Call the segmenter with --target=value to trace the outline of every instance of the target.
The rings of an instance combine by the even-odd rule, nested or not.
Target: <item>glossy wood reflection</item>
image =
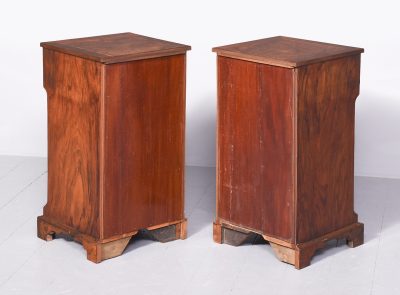
[[[111,65],[105,67],[106,84],[105,121],[105,168],[104,233],[106,237],[167,222],[183,220],[184,136],[185,108],[185,95],[184,91],[185,79],[185,55],[177,55],[170,57],[165,57]],[[115,198],[115,193],[120,198]]]
[[[357,216],[354,212],[354,129],[355,101],[359,93],[360,55],[356,55],[319,64],[310,65],[296,69],[297,73],[298,97],[298,172],[297,220],[297,242],[304,242],[348,225],[357,222]]]
[[[100,176],[100,155],[99,144],[101,140],[100,135],[101,65],[95,62],[45,49],[44,54],[44,86],[47,92],[48,98],[48,201],[44,209],[44,214],[47,218],[75,229],[82,233],[90,235],[96,238],[100,237],[99,215],[100,205],[98,199],[100,188],[99,180]]]
[[[41,43],[44,49],[44,84],[48,97],[48,158],[49,162],[48,201],[37,223],[38,236],[47,241],[60,237],[82,243],[87,252],[87,258],[96,263],[122,254],[130,239],[140,232],[145,232],[154,239],[165,242],[186,237],[186,220],[184,214],[184,154],[186,53],[188,46],[129,33]]]

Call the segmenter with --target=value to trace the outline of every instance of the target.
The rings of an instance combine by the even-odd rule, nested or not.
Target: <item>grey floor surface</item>
[[[341,243],[330,243],[329,247],[314,257],[311,266],[299,271],[292,266],[277,261],[269,244],[245,245],[237,247],[215,244],[212,240],[212,223],[215,213],[215,168],[186,167],[186,215],[188,219],[188,239],[163,244],[147,240],[133,240],[122,256],[97,265],[86,260],[84,248],[76,243],[58,239],[51,242],[44,242],[36,237],[36,217],[41,214],[46,198],[47,171],[45,158],[0,156],[0,294],[149,294],[305,294],[353,294],[400,294],[400,180],[363,177],[356,177],[355,205],[360,221],[365,222],[365,245],[352,249]]]

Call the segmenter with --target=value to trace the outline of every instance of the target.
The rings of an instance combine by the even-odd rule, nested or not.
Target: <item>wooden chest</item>
[[[47,92],[48,110],[48,199],[42,216],[38,217],[38,237],[49,241],[55,237],[65,237],[82,243],[87,252],[87,258],[95,263],[121,254],[132,236],[142,230],[162,242],[186,237],[186,221],[184,215],[184,152],[186,52],[191,47],[130,33],[110,35],[42,43],[44,63],[44,86]]]
[[[265,39],[219,47],[212,49],[217,53],[218,73],[217,180],[217,216],[214,225],[214,240],[219,243],[239,245],[255,233],[260,234],[269,242],[280,260],[302,268],[308,265],[316,250],[324,246],[325,242],[332,239],[346,239],[352,248],[363,243],[363,224],[359,223],[353,206],[354,168],[354,127],[355,101],[359,93],[360,56],[364,49],[283,37],[274,37]]]

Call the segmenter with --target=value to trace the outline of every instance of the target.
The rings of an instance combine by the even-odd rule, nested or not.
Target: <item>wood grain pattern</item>
[[[183,219],[184,143],[185,99],[185,55],[177,55],[169,57],[164,57],[105,66],[105,107],[106,111],[105,120],[105,165],[104,233],[105,237],[114,235],[167,222]]]
[[[357,222],[357,216],[354,212],[354,137],[355,101],[359,93],[360,55],[356,55],[332,61],[297,68],[298,102],[298,172],[297,207],[297,242],[304,242],[348,225]]]
[[[309,265],[316,250],[325,246],[326,240],[346,238],[350,246],[363,244],[363,229],[354,210],[354,120],[355,100],[359,93],[360,71],[360,55],[362,49],[282,37],[277,37],[231,45],[214,49],[218,54],[217,187],[217,216],[214,225],[214,240],[219,243],[241,244],[250,232],[259,234],[272,244],[280,260],[294,264],[298,269]],[[223,237],[229,231],[229,240]]]
[[[229,221],[234,224],[248,228],[261,230],[263,233],[276,236],[288,241],[293,240],[293,190],[294,186],[293,177],[293,122],[294,118],[293,107],[293,90],[292,86],[293,74],[291,70],[218,56],[218,63],[218,165],[217,169],[218,177],[218,217]]]
[[[283,67],[292,68],[314,63],[362,53],[364,50],[360,48],[339,45],[313,41],[280,36],[251,41],[213,48],[213,51],[218,53],[219,56],[223,56],[250,61],[272,65]]]
[[[180,46],[178,51],[173,43],[131,34],[120,34],[44,44],[44,85],[48,95],[48,201],[38,221],[38,236],[47,241],[54,235],[83,243],[90,261],[98,262],[121,254],[132,236],[140,230],[151,231],[163,241],[186,238],[186,220],[184,216],[184,156],[186,53],[188,47]],[[131,61],[110,64],[106,63],[120,61],[131,58]],[[98,58],[107,54],[107,59]]]
[[[188,50],[190,50],[190,46],[153,38],[131,33],[121,33],[119,34],[114,34],[90,37],[56,41],[40,43],[42,47],[96,61],[107,64],[123,62],[127,62],[135,60],[152,58],[179,54],[183,54]]]
[[[44,49],[44,86],[47,92],[48,100],[48,201],[44,209],[44,214],[47,218],[77,229],[82,233],[90,235],[96,238],[100,238],[99,215],[99,206],[98,197],[100,189],[99,184],[99,158],[100,126],[99,119],[101,92],[101,65],[92,61]]]

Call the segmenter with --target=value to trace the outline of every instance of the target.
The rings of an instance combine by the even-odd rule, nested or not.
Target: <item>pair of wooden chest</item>
[[[38,221],[38,237],[47,240],[62,236],[83,243],[90,261],[98,262],[121,254],[132,236],[142,232],[162,242],[186,238],[186,220],[184,214],[184,160],[186,52],[189,46],[128,33],[42,43],[44,59],[44,86],[47,92],[48,110],[48,200]],[[363,49],[284,37],[276,37],[215,48],[218,58],[217,185],[217,215],[214,224],[214,241],[238,246],[254,234],[260,234],[271,244],[279,259],[301,268],[308,265],[315,251],[331,239],[345,238],[352,247],[363,243],[363,225],[358,222],[353,205],[354,105],[359,92],[360,58]]]

